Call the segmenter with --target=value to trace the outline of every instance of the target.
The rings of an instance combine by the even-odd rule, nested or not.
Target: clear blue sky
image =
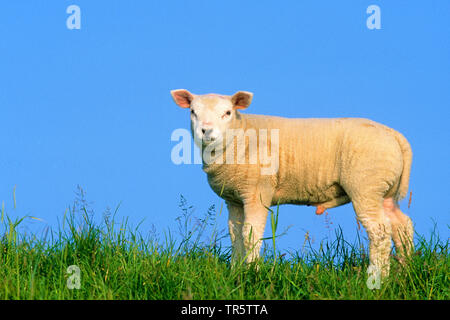
[[[170,89],[187,88],[192,92],[232,94],[240,89],[254,92],[253,103],[246,112],[293,117],[367,117],[397,129],[410,140],[414,154],[410,185],[413,195],[411,208],[407,210],[407,200],[402,203],[402,209],[411,216],[419,233],[427,235],[436,221],[441,238],[449,238],[450,128],[450,1],[445,1],[163,1],[42,1],[3,1],[0,5],[0,198],[11,216],[32,215],[45,221],[28,220],[27,224],[31,230],[41,230],[45,225],[54,226],[74,200],[77,184],[83,187],[98,216],[108,207],[114,208],[121,202],[118,217],[128,216],[133,225],[145,218],[140,230],[145,233],[153,223],[159,232],[168,227],[175,231],[181,193],[201,216],[214,203],[218,209],[223,202],[210,189],[200,165],[176,165],[171,162],[171,149],[176,143],[170,140],[172,130],[189,127],[189,114],[174,104],[169,93]],[[307,230],[317,242],[330,234],[324,216],[316,216],[312,207],[281,206],[279,230],[292,225],[287,235],[279,240],[280,249],[300,249]],[[356,224],[354,212],[350,205],[328,211],[332,229],[339,224],[351,241],[355,236]],[[381,7],[381,30],[370,30],[366,27],[367,7],[373,3]],[[81,30],[68,30],[66,7],[76,3],[81,9]],[[226,228],[226,213],[218,219],[221,227]],[[13,209],[13,191],[16,185],[17,208]]]

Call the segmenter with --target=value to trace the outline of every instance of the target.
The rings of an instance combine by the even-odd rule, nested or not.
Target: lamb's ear
[[[176,90],[172,90],[171,93],[172,97],[177,105],[183,108],[189,108],[191,103],[194,98],[194,95],[189,92],[188,90],[182,89],[178,89]]]
[[[253,93],[245,91],[239,91],[232,96],[231,99],[233,106],[234,109],[244,109],[248,107],[252,101]]]

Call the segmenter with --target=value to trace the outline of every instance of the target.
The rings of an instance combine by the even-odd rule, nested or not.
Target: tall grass
[[[105,212],[100,222],[96,221],[95,215],[82,195],[65,214],[57,230],[49,230],[40,236],[19,232],[20,227],[29,217],[12,219],[2,206],[0,229],[0,299],[7,299],[449,299],[449,264],[448,239],[442,240],[436,232],[427,238],[416,234],[416,250],[405,268],[401,267],[392,256],[391,276],[384,282],[379,290],[369,290],[366,285],[367,252],[360,238],[350,242],[345,239],[342,230],[337,228],[333,239],[322,242],[318,250],[306,243],[307,250],[286,253],[278,252],[276,246],[278,211],[271,211],[271,226],[274,237],[264,239],[273,245],[270,251],[267,247],[257,265],[242,265],[230,266],[231,249],[222,245],[222,239],[227,236],[226,230],[219,230],[216,218],[223,211],[212,206],[202,217],[194,217],[193,209],[183,197],[180,202],[181,213],[177,221],[181,241],[176,238],[173,231],[167,230],[161,234],[155,232],[145,235],[141,234],[138,227],[131,228],[126,219],[116,222],[117,210]],[[80,271],[80,289],[69,289],[68,281],[72,275],[67,269],[74,264]]]

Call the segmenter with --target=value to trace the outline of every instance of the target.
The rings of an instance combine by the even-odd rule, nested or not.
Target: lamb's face
[[[181,107],[190,109],[191,127],[196,142],[202,141],[203,144],[206,145],[215,141],[221,141],[226,134],[226,132],[236,115],[236,109],[243,109],[248,107],[252,99],[252,93],[241,91],[231,96],[227,96],[214,94],[198,95],[194,95],[183,89],[170,91],[175,102]]]
[[[197,141],[203,141],[203,144],[207,144],[213,141],[222,140],[231,122],[235,115],[235,111],[232,104],[230,97],[208,94],[210,95],[201,95],[195,97],[190,106],[191,127],[194,137]]]

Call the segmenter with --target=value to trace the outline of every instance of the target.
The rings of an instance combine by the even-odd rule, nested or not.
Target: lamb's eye
[[[227,111],[223,114],[221,118],[224,119],[226,117],[230,116],[231,115],[231,111],[229,110]]]
[[[191,113],[193,116],[197,116],[196,115],[193,109],[191,109]]]

